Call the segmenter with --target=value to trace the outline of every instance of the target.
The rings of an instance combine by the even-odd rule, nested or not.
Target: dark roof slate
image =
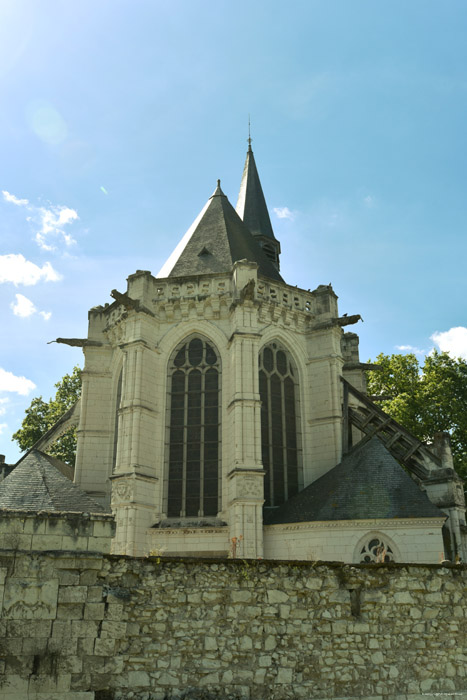
[[[317,521],[444,517],[444,515],[428,498],[392,456],[383,444],[377,437],[363,440],[350,452],[345,456],[339,464],[282,505],[274,509],[265,509],[264,524],[270,524]]]
[[[250,145],[247,153],[236,209],[237,212],[253,236],[265,236],[275,240],[275,238],[271,224],[269,214],[252,150]]]
[[[109,512],[58,470],[54,463],[56,459],[36,450],[32,450],[0,484],[0,509],[31,511],[68,512],[105,513]]]
[[[218,185],[217,189],[211,197],[200,218],[196,221],[191,234],[172,267],[169,259],[160,272],[158,277],[177,277],[204,274],[230,272],[234,262],[245,259],[258,264],[258,274],[283,283],[282,277],[267,257]]]

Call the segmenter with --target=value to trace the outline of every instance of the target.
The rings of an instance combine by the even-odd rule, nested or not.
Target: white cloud
[[[279,219],[287,219],[291,221],[295,220],[295,213],[291,211],[288,207],[276,207],[272,209],[276,215]]]
[[[426,355],[426,351],[410,345],[399,345],[395,347],[397,349],[404,352],[408,352],[416,354],[421,356]]]
[[[3,415],[5,415],[7,411],[6,407],[2,406],[0,406],[0,416]]]
[[[75,220],[79,218],[77,212],[69,207],[61,206],[52,206],[48,208],[40,207],[37,211],[37,216],[40,227],[36,234],[35,239],[38,244],[42,249],[50,251],[57,248],[49,239],[62,238],[66,245],[69,246],[76,243],[75,239],[68,233],[63,230],[63,227],[71,223]]]
[[[22,294],[16,294],[16,303],[12,302],[10,306],[12,308],[14,315],[18,316],[22,318],[26,318],[34,314],[37,310],[33,302]]]
[[[0,423],[0,436],[8,427],[9,426],[5,423]]]
[[[9,398],[7,397],[2,397],[4,398],[0,398],[0,416],[3,415],[5,415],[7,411],[7,407],[3,404],[7,404],[9,402]]]
[[[5,201],[12,203],[18,206],[27,206],[30,202],[26,199],[20,199],[18,198],[14,195],[6,191],[2,191]]]
[[[53,242],[61,239],[67,247],[76,243],[76,241],[71,234],[65,231],[64,227],[69,225],[79,218],[78,213],[74,209],[62,205],[36,206],[32,204],[26,199],[21,199],[6,191],[2,191],[5,201],[16,205],[25,207],[30,214],[25,219],[32,224],[39,227],[35,235],[35,239],[38,245],[44,250],[51,251],[57,249]]]
[[[23,255],[19,254],[8,254],[6,255],[0,255],[0,283],[11,282],[16,286],[20,284],[27,286],[35,285],[40,281],[57,281],[63,278],[52,266],[48,261],[41,267],[25,259]]]
[[[17,393],[26,397],[37,386],[31,381],[23,376],[19,377],[10,372],[0,368],[0,392],[8,392]]]
[[[10,306],[12,308],[14,315],[15,315],[21,318],[27,318],[31,316],[36,313],[43,317],[45,321],[49,320],[52,314],[52,312],[38,311],[33,302],[22,294],[16,294],[16,303],[12,302]]]
[[[442,352],[447,352],[452,357],[456,359],[460,357],[467,361],[467,327],[454,327],[444,332],[436,332],[430,337],[432,339]]]

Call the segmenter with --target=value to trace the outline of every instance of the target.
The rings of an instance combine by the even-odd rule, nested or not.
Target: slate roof
[[[222,191],[218,180],[218,186],[206,205],[156,277],[176,277],[215,273],[229,273],[234,262],[244,259],[258,263],[258,274],[283,283],[283,279],[263,251]]]
[[[0,484],[0,509],[31,511],[66,512],[107,513],[106,509],[91,498],[81,489],[60,472],[54,464],[55,459],[37,450],[32,450]]]
[[[70,481],[73,481],[74,477],[74,467],[65,463],[61,460],[54,456],[45,454],[45,453],[40,452],[45,456],[52,466],[53,466]]]
[[[376,436],[362,441],[335,467],[278,508],[265,510],[264,523],[269,524],[315,521],[322,521],[409,518],[421,518],[444,517],[444,513],[438,509],[408,475]]]
[[[237,212],[253,236],[264,236],[276,240],[273,232],[267,207],[256,165],[252,149],[250,144],[248,150],[241,183],[236,209]]]

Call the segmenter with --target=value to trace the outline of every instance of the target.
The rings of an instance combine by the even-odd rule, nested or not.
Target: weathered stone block
[[[277,673],[276,680],[277,684],[291,684],[293,679],[293,674],[292,669],[284,668],[279,668]]]
[[[98,656],[111,656],[114,654],[116,646],[116,640],[111,638],[96,638],[94,645],[94,653]]]
[[[54,618],[56,613],[58,582],[57,580],[45,582],[29,581],[17,581],[13,579],[5,586],[3,605],[3,617],[6,619],[33,619],[37,620]]]
[[[288,601],[289,597],[284,591],[278,590],[267,590],[267,599],[269,604],[284,603]]]
[[[86,603],[84,606],[84,619],[95,620],[102,620],[104,616],[105,608],[105,603]]]
[[[371,655],[371,663],[375,665],[378,665],[384,663],[384,657],[382,653],[383,652],[377,651],[372,654]]]
[[[74,586],[61,587],[59,592],[58,601],[61,603],[84,603],[87,598],[87,587],[85,586],[76,585]]]
[[[79,620],[83,618],[83,614],[84,604],[59,604],[57,608],[57,614],[56,616],[58,620]]]
[[[95,621],[87,620],[72,620],[71,624],[72,626],[72,636],[79,638],[93,637],[97,637],[98,625]]]

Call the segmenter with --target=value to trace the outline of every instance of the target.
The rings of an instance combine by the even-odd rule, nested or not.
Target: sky
[[[87,337],[87,309],[111,301],[110,289],[126,290],[126,277],[141,268],[156,274],[215,189],[217,177],[235,207],[246,153],[249,114],[253,149],[274,230],[281,243],[281,274],[288,283],[308,290],[330,282],[339,297],[339,313],[361,314],[364,322],[349,329],[359,333],[361,360],[374,359],[379,353],[416,352],[421,359],[435,347],[467,359],[467,248],[466,223],[467,3],[463,0],[289,0],[79,0],[1,0],[0,9],[0,293],[2,340],[0,347],[0,450],[12,464],[21,454],[12,439],[33,397],[51,398],[55,383],[84,359],[81,350],[49,342],[58,337]]]

